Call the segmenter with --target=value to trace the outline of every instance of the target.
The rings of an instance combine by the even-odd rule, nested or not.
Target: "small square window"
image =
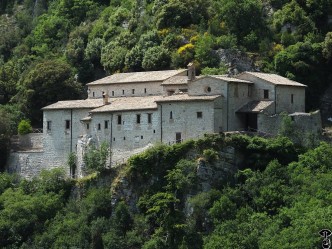
[[[107,129],[108,129],[108,120],[105,120],[104,123],[104,128]]]
[[[202,112],[197,112],[197,118],[201,119],[203,116]]]
[[[66,120],[65,123],[65,127],[66,129],[70,129],[70,120]]]
[[[119,115],[117,117],[117,124],[120,125],[122,124],[122,117],[123,116]]]
[[[141,116],[142,115],[138,114],[136,116],[136,123],[139,124],[140,124],[141,120]]]
[[[52,122],[53,121],[47,121],[47,130],[51,131],[49,130],[51,130]]]
[[[264,99],[269,99],[269,90],[264,90]]]
[[[151,124],[152,122],[152,114],[150,113],[146,114],[148,115],[148,123]]]

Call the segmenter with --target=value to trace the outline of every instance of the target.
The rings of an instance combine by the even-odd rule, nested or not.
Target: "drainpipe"
[[[229,83],[227,83],[227,99],[226,97],[227,105],[226,103],[227,107],[227,118],[226,127],[226,131],[229,131]]]
[[[275,85],[275,90],[274,88],[275,94],[275,114],[277,114],[277,85]]]
[[[113,127],[113,114],[111,114],[111,125],[110,129],[111,127],[110,132],[110,166],[112,161],[111,158],[112,160],[112,152],[111,154],[112,148],[112,143],[113,137],[112,139]]]
[[[72,132],[73,130],[73,124],[72,126],[73,118],[73,109],[71,109],[71,113],[70,126],[70,133],[71,133],[70,137],[71,135],[70,140],[70,153],[72,153],[73,136]]]
[[[160,113],[161,117],[160,115],[161,124],[160,125],[161,129],[160,132],[161,130],[160,141],[162,144],[163,140],[163,129],[162,120],[163,122],[162,117],[163,114],[162,109],[162,104],[160,104]]]

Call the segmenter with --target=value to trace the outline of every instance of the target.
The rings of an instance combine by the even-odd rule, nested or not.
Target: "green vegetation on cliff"
[[[8,174],[0,174],[0,248],[159,248],[265,248],[320,248],[322,239],[318,233],[322,228],[330,228],[331,224],[327,218],[331,215],[332,159],[332,147],[325,142],[311,149],[303,148],[293,144],[288,138],[280,137],[270,139],[237,135],[232,137],[208,136],[203,139],[170,146],[159,145],[131,158],[128,164],[118,169],[104,170],[100,173],[76,181],[65,179],[61,170],[42,173],[41,178],[30,181],[22,180]]]

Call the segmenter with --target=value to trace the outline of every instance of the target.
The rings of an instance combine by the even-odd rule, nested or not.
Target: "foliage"
[[[24,120],[21,120],[18,126],[18,134],[23,135],[27,134],[32,132],[32,127],[30,121],[28,120],[22,119]]]
[[[110,157],[109,144],[108,146],[107,142],[103,142],[98,149],[94,145],[90,147],[86,153],[84,154],[84,158],[83,158],[87,172],[91,173],[95,171],[99,172],[103,172],[108,166],[108,161]]]

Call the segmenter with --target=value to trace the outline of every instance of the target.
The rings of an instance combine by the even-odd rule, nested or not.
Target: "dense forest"
[[[14,175],[0,173],[0,248],[111,248],[177,249],[250,248],[254,249],[261,248],[321,248],[322,239],[318,232],[324,228],[331,229],[332,201],[332,147],[324,142],[310,148],[305,148],[295,144],[288,138],[281,136],[269,139],[242,135],[227,137],[215,135],[171,146],[159,145],[129,159],[128,163],[120,168],[106,169],[97,165],[90,167],[91,174],[80,180],[66,179],[61,169],[41,173],[40,177],[31,181],[19,179]],[[238,168],[228,168],[223,166],[224,171],[222,176],[209,181],[209,188],[204,187],[197,169],[203,165],[207,168],[212,168],[219,164],[224,165],[224,156],[221,152],[230,145],[242,159]],[[94,162],[99,162],[103,151],[98,150],[93,153]]]

